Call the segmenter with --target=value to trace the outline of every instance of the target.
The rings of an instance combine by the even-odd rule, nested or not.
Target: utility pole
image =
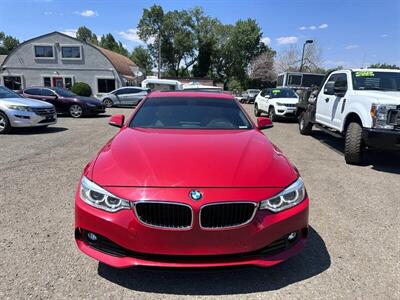
[[[158,79],[161,79],[161,30],[159,30],[158,45]]]
[[[306,44],[310,44],[313,43],[313,40],[306,40],[306,41],[303,45],[302,55],[300,69],[299,71],[301,72],[303,67],[304,61],[304,56],[305,48]]]

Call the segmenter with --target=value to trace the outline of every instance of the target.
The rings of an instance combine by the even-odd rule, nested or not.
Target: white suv
[[[263,112],[267,114],[274,123],[279,117],[295,117],[296,108],[299,98],[297,94],[290,88],[273,88],[271,89],[265,89],[260,92],[257,96],[255,100],[254,109],[254,114],[259,117]]]

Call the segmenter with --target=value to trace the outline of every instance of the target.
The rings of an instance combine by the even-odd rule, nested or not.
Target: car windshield
[[[22,98],[21,96],[9,89],[3,86],[0,86],[0,99],[9,98]]]
[[[146,100],[134,117],[130,124],[131,128],[162,128],[166,129],[170,128],[179,129],[251,129],[252,126],[248,119],[235,101],[227,99],[211,98],[199,98],[193,97],[189,98],[181,97],[173,97],[169,98],[164,97],[160,98],[150,98]]]
[[[354,90],[372,90],[393,91],[400,91],[400,72],[378,72],[365,70],[361,71],[352,72],[353,86]]]
[[[78,96],[74,93],[68,90],[61,88],[53,88],[53,89],[59,96],[66,97],[75,97]]]
[[[272,89],[271,92],[271,98],[297,98],[297,96],[293,90],[289,89]]]

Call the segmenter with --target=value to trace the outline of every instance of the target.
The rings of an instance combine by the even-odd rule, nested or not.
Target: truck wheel
[[[306,112],[304,111],[300,113],[299,120],[299,130],[302,135],[310,135],[312,132],[313,123],[312,123],[307,120],[306,119],[305,114],[306,116]]]
[[[254,113],[256,117],[257,117],[261,116],[261,112],[258,108],[258,106],[256,103],[254,106]]]
[[[6,134],[10,132],[11,130],[11,126],[7,116],[4,113],[0,112],[0,134]]]
[[[272,122],[276,122],[278,118],[277,117],[275,113],[275,108],[271,106],[269,109],[269,118],[270,118]]]
[[[351,164],[358,165],[362,164],[363,160],[363,153],[362,132],[362,128],[360,124],[355,122],[349,124],[346,132],[345,143],[345,151],[344,151],[346,163]]]

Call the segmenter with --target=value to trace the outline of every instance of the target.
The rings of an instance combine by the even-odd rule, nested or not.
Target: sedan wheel
[[[103,104],[107,107],[105,108],[111,108],[113,105],[113,101],[111,99],[107,98],[103,100]]]
[[[71,117],[75,118],[79,118],[83,115],[83,111],[81,106],[76,104],[75,104],[71,106],[70,107],[69,112]]]
[[[4,134],[8,133],[11,129],[11,127],[9,121],[7,117],[4,113],[0,113],[0,134]]]

